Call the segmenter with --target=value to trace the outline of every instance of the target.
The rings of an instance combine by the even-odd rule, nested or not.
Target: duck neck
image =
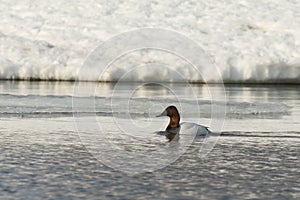
[[[178,116],[172,116],[171,118],[170,116],[170,121],[168,127],[168,128],[172,128],[179,127],[180,117]]]

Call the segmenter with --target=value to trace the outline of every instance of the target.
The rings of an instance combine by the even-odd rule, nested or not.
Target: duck
[[[174,139],[179,140],[179,133],[181,128],[183,127],[187,128],[185,127],[195,126],[197,129],[197,135],[200,136],[205,136],[210,132],[208,128],[209,127],[204,126],[194,123],[187,123],[189,122],[180,123],[180,115],[176,106],[172,105],[170,105],[160,114],[155,117],[161,117],[166,116],[170,118],[169,124],[167,126],[165,131],[162,131],[156,132],[160,135],[165,135],[166,137],[169,141],[173,141]]]

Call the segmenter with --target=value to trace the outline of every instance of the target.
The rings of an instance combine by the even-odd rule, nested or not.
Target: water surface
[[[155,171],[138,174],[130,174],[108,167],[94,157],[83,144],[78,134],[72,108],[73,83],[63,82],[0,82],[0,164],[1,168],[0,179],[0,199],[60,199],[78,199],[82,198],[95,199],[135,199],[139,198],[164,199],[294,199],[300,198],[300,171],[299,167],[300,141],[300,95],[299,86],[286,85],[282,86],[243,86],[229,85],[225,87],[227,101],[226,106],[227,113],[222,133],[212,151],[206,157],[199,157],[199,148],[203,142],[203,138],[196,137],[194,141],[180,158],[164,168]],[[171,91],[158,85],[145,85],[134,89],[136,85],[128,84],[114,91],[114,84],[99,84],[93,96],[89,94],[75,97],[79,103],[77,108],[81,109],[80,118],[85,120],[93,115],[104,128],[107,135],[113,135],[118,129],[111,123],[113,118],[122,123],[135,124],[155,124],[163,129],[168,119],[154,119],[154,115],[167,105],[172,104],[181,106],[182,120],[194,122],[209,126],[211,121],[211,105],[221,105],[221,100],[211,100],[210,92],[205,85],[191,85],[196,94],[191,94],[185,85],[174,84],[168,87],[176,88],[176,93],[180,102],[176,101]],[[127,147],[128,151],[145,151],[150,147],[142,143],[132,143],[131,138],[137,136],[128,134],[119,144]],[[164,138],[157,138],[157,142],[151,145],[165,145],[168,141]],[[94,84],[84,82],[83,87],[92,87]],[[193,109],[199,102],[200,114]],[[87,105],[91,97],[94,101],[95,105]],[[214,90],[219,90],[221,86],[215,85]],[[128,92],[132,93],[128,102]],[[129,109],[130,118],[126,118]],[[118,141],[116,137],[111,139]]]

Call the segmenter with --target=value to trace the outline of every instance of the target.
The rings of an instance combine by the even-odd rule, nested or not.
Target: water
[[[99,162],[88,147],[82,144],[91,137],[82,137],[89,132],[78,134],[78,119],[88,123],[92,117],[100,124],[104,131],[97,133],[105,134],[112,142],[112,146],[117,146],[133,153],[151,152],[169,144],[165,138],[154,135],[152,131],[164,129],[168,120],[164,118],[152,118],[170,104],[177,105],[182,115],[182,120],[210,126],[212,122],[211,106],[216,106],[220,112],[215,112],[218,117],[222,116],[221,107],[224,99],[211,99],[211,93],[221,91],[221,86],[194,85],[172,84],[156,85],[124,84],[116,89],[116,84],[98,84],[92,96],[87,88],[94,88],[94,83],[80,83],[80,93],[74,93],[74,84],[70,82],[0,82],[0,141],[0,199],[78,199],[82,198],[93,199],[135,199],[139,198],[160,199],[300,199],[300,173],[299,164],[300,142],[300,93],[298,85],[259,85],[245,86],[229,85],[225,87],[227,103],[225,120],[222,133],[212,151],[206,157],[199,157],[199,151],[204,139],[197,136],[185,153],[172,163],[158,170],[137,174],[123,172],[105,165],[108,161]],[[117,127],[128,128],[129,134],[120,136]],[[163,163],[170,158],[157,156],[155,162]],[[137,133],[133,130],[140,130],[138,125],[148,127],[143,133]],[[121,160],[115,151],[108,154],[107,158],[112,155]],[[133,158],[122,162],[140,162]],[[76,114],[71,106],[75,104],[75,111],[81,111]],[[177,100],[172,92],[171,87],[176,93]],[[199,103],[199,113],[195,106]],[[147,140],[155,141],[147,144]],[[92,106],[89,102],[96,102]],[[191,87],[194,94],[190,93]]]

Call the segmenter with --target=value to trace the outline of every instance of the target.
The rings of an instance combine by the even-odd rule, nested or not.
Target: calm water
[[[212,97],[211,93],[219,93],[222,88],[217,85],[209,88],[204,85],[196,85],[188,86],[180,84],[166,85],[155,85],[123,84],[117,87],[112,84],[100,84],[95,88],[93,83],[81,83],[79,92],[73,91],[74,83],[54,82],[0,82],[0,199],[142,199],[300,199],[300,169],[299,165],[300,151],[300,93],[299,86],[225,86],[226,99]],[[194,141],[180,157],[164,167],[155,171],[137,174],[124,172],[107,166],[108,160],[98,161],[88,145],[94,139],[84,135],[96,134],[94,129],[80,134],[81,126],[78,120],[88,123],[92,116],[102,129],[97,134],[106,136],[112,145],[133,153],[155,152],[158,147],[169,145],[165,138],[154,135],[152,131],[162,130],[168,120],[164,118],[158,119],[153,117],[169,104],[177,104],[182,114],[182,121],[189,121],[208,126],[212,125],[211,107],[215,105],[217,118],[222,116],[222,104],[226,102],[226,116],[220,137],[210,153],[206,156],[200,158],[199,153],[204,138],[196,137]],[[105,158],[119,159],[122,163],[140,162],[141,168],[146,161],[135,158],[124,160],[121,154],[108,147]],[[153,164],[163,163],[170,158],[163,154],[162,158],[153,157]],[[140,127],[147,127],[144,132],[138,131]],[[118,133],[123,131],[128,133],[121,137]],[[73,119],[74,109],[77,113]],[[94,89],[92,95],[89,88]],[[147,143],[148,139],[155,142]]]

